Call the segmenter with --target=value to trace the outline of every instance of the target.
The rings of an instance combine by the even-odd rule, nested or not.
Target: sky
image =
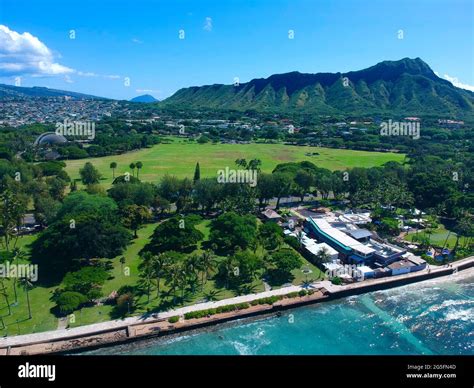
[[[53,0],[0,0],[0,83],[24,86],[43,86],[119,99],[128,99],[143,94],[150,94],[159,99],[165,98],[184,87],[218,83],[231,84],[238,79],[241,83],[275,74],[296,71],[309,73],[359,70],[385,60],[421,57],[440,76],[463,88],[474,90],[474,1],[470,0],[173,0],[85,0],[75,1]]]

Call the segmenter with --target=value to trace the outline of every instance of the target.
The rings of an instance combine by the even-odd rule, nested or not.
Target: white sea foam
[[[249,346],[237,341],[232,341],[231,344],[237,351],[239,355],[250,355],[252,354],[250,346]]]
[[[474,322],[474,308],[468,308],[470,309],[456,310],[451,310],[446,313],[445,316],[444,320],[447,321],[457,321]]]
[[[466,306],[473,305],[474,307],[474,300],[448,300],[441,303],[442,304],[437,304],[432,306],[428,309],[419,315],[421,317],[425,316],[431,313],[439,311],[447,308],[468,305]]]

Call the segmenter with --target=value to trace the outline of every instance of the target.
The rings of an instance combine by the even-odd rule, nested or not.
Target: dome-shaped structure
[[[35,146],[49,145],[62,144],[67,142],[67,139],[63,136],[59,134],[53,133],[55,132],[47,132],[42,134],[35,140],[34,145]]]

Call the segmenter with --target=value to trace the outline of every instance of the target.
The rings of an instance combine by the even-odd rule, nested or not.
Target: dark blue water
[[[415,354],[474,354],[474,270],[449,277],[383,291],[379,291],[285,312],[281,317],[261,318],[257,320],[242,320],[200,331],[190,332],[178,336],[168,337],[97,350],[86,354],[107,354],[184,355],[301,355],[305,354],[328,355],[380,355]]]

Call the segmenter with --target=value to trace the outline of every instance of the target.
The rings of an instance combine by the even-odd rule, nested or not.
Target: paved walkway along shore
[[[97,334],[116,329],[121,329],[135,325],[156,322],[160,320],[165,320],[173,316],[181,316],[189,312],[209,309],[227,305],[238,304],[272,296],[280,296],[299,291],[304,288],[300,286],[291,286],[258,293],[235,297],[213,302],[206,302],[145,316],[139,316],[87,325],[69,329],[60,329],[52,331],[0,338],[0,349],[30,344],[44,343],[72,338]],[[441,276],[448,275],[459,270],[474,267],[474,256],[453,263],[449,266],[430,266],[424,270],[408,274],[369,280],[341,286],[337,286],[326,280],[314,283],[310,286],[315,289],[325,288],[331,296],[344,295],[348,293],[360,291],[371,287],[378,288],[383,288],[401,280],[414,281],[426,279],[427,275],[434,277],[438,274]]]

